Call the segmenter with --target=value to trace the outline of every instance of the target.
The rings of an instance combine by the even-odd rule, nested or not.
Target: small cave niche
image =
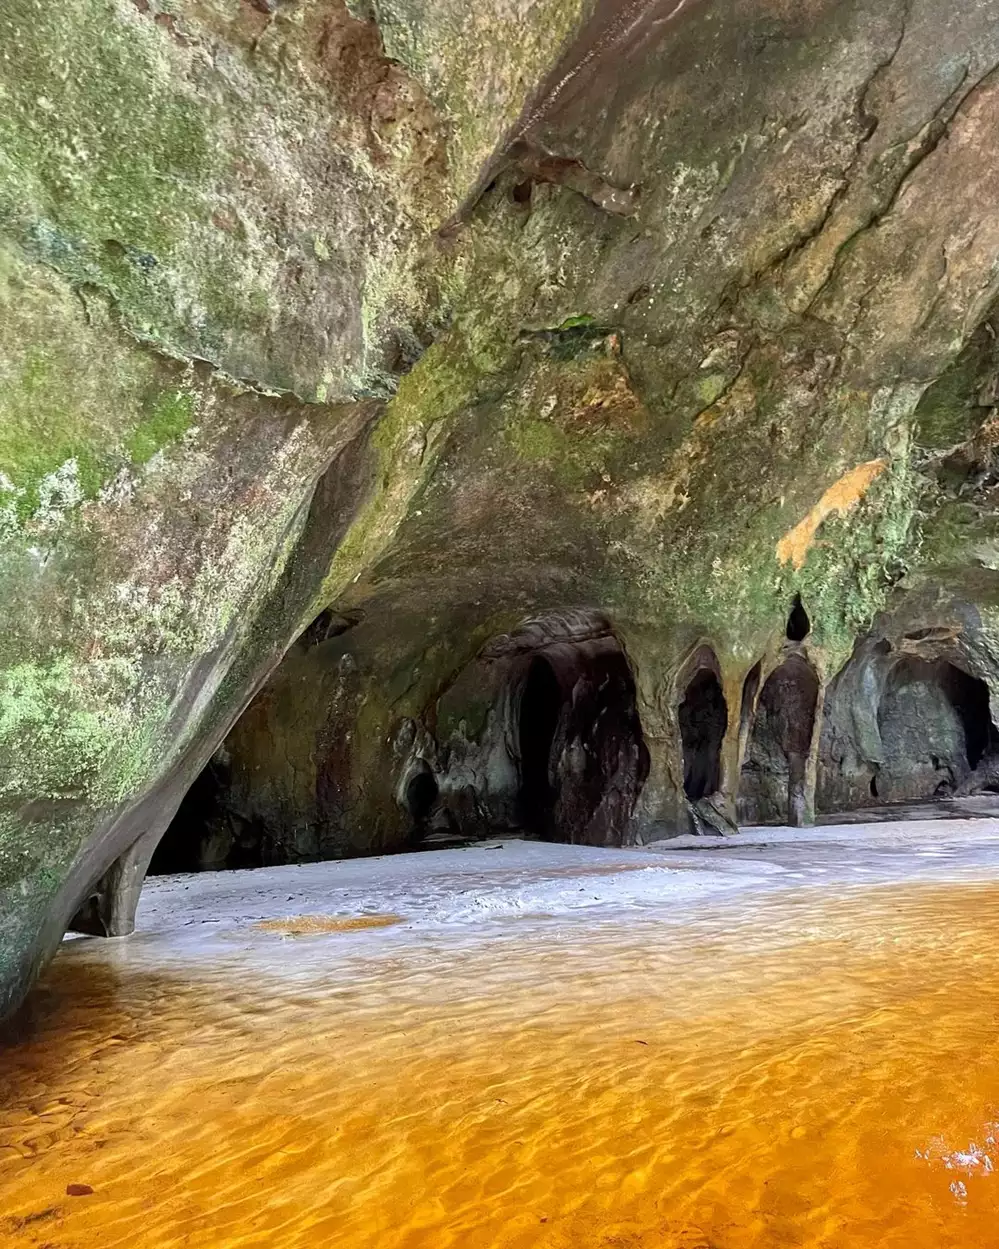
[[[719,791],[721,780],[721,751],[728,724],[728,714],[726,702],[718,674],[712,661],[712,666],[700,668],[687,683],[678,713],[683,758],[684,792],[691,803],[710,796]]]
[[[796,594],[792,608],[788,618],[786,629],[786,636],[789,641],[796,643],[801,643],[808,637],[811,631],[811,621],[803,605],[800,594]]]
[[[802,824],[806,817],[806,772],[812,741],[819,690],[818,678],[806,659],[791,654],[767,679],[758,698],[741,771],[737,809],[740,824]]]
[[[649,771],[649,757],[641,728],[634,680],[624,651],[613,635],[578,641],[555,642],[538,650],[523,663],[517,682],[515,733],[519,761],[517,805],[521,826],[529,835],[546,840],[601,845],[623,845],[631,815]]]
[[[897,661],[888,672],[876,716],[882,745],[882,758],[875,777],[878,802],[887,803],[910,802],[950,796],[956,792],[996,750],[997,734],[991,718],[988,685],[944,659],[929,660],[909,655]]]
[[[406,786],[405,800],[408,811],[417,825],[423,824],[429,817],[439,797],[439,785],[428,765],[416,772],[409,780]]]

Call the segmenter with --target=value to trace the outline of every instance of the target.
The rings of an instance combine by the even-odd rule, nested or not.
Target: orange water
[[[290,936],[300,936],[324,933],[349,932],[387,927],[403,922],[403,917],[393,914],[366,914],[366,915],[342,917],[317,915],[307,915],[283,919],[263,920],[253,926],[260,931],[268,931]]]
[[[121,943],[75,942],[65,947],[0,1056],[0,1245],[76,1249],[229,1247],[391,1249],[777,1249],[784,1246],[987,1249],[999,1240],[999,1074],[999,886],[952,886],[805,892],[698,908],[686,921],[530,921],[472,946],[407,930],[288,938],[262,934],[209,970],[159,975]],[[304,971],[294,963],[306,948],[325,956]],[[67,1196],[69,1184],[93,1188],[90,1195]]]

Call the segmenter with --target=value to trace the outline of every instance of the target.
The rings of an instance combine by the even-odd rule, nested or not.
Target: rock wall
[[[994,502],[999,278],[999,0],[815,0],[516,2],[277,0],[73,0],[55,8],[14,0],[4,6],[0,167],[0,602],[0,1006],[16,1002],[70,920],[121,930],[148,858],[189,787],[249,704],[218,761],[245,817],[301,857],[398,848],[436,819],[472,828],[515,822],[519,773],[510,674],[490,650],[531,622],[600,617],[627,663],[640,733],[566,737],[558,766],[583,777],[595,757],[616,813],[593,838],[642,839],[686,827],[728,827],[746,761],[788,752],[752,741],[768,678],[793,654],[816,675],[818,712],[806,759],[793,747],[800,819],[815,801],[868,801],[877,750],[865,689],[892,674],[871,648],[917,644],[920,663],[945,662],[999,694]],[[709,795],[685,793],[680,707],[707,651],[728,709]],[[788,636],[797,601],[810,624],[805,638]]]

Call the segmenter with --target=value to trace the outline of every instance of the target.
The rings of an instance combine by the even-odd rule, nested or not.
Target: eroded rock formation
[[[0,136],[0,580],[0,1009],[16,1002],[73,917],[90,930],[125,931],[146,862],[200,773],[183,814],[202,863],[362,853],[509,827],[603,843],[730,827],[739,807],[759,818],[810,819],[813,807],[862,805],[988,782],[994,744],[988,702],[999,690],[995,509],[999,388],[999,0],[739,0],[420,0],[71,0],[55,7],[11,0],[3,7]],[[934,732],[917,743],[912,724],[929,716]]]

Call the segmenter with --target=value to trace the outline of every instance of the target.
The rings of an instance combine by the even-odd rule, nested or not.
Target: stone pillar
[[[161,836],[159,832],[144,835],[127,851],[118,858],[99,881],[70,923],[69,931],[104,937],[121,937],[130,935],[134,931],[136,909],[148,868]]]

